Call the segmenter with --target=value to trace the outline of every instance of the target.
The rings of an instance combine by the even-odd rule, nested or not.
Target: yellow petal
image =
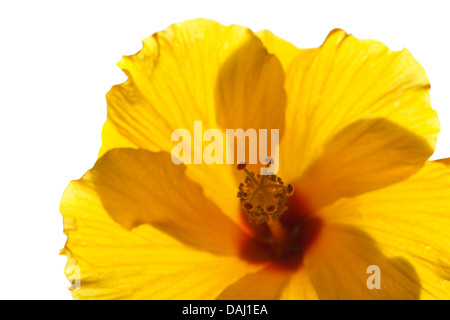
[[[343,199],[322,211],[321,215],[329,222],[350,224],[359,228],[374,238],[384,254],[391,257],[400,256],[408,260],[416,271],[421,280],[422,291],[421,298],[426,299],[440,298],[445,299],[450,299],[450,168],[446,165],[436,162],[428,162],[424,168],[409,179],[386,188],[350,199]]]
[[[281,138],[284,131],[286,96],[284,88],[284,72],[280,62],[274,55],[270,55],[259,39],[255,37],[250,37],[235,50],[221,66],[218,76],[216,98],[217,121],[223,129],[236,129],[240,128],[246,130],[250,128],[255,129],[278,129]]]
[[[72,290],[73,297],[80,299],[191,299],[195,297],[199,299],[212,299],[216,297],[231,284],[249,273],[255,272],[261,267],[248,265],[235,255],[217,255],[210,252],[197,250],[193,246],[182,242],[162,230],[148,224],[140,225],[130,230],[115,221],[111,217],[91,180],[95,174],[91,171],[80,180],[72,182],[65,191],[61,203],[61,210],[64,220],[64,231],[68,237],[67,243],[61,253],[68,256],[66,275],[73,280],[74,265],[78,267],[81,278],[81,287]],[[136,189],[135,200],[140,203],[141,190]],[[156,214],[163,222],[166,217],[161,217],[161,212],[149,211],[149,214]],[[138,205],[128,202],[129,210],[134,209]],[[195,237],[198,230],[190,230],[190,236]],[[186,216],[188,226],[191,218]],[[120,190],[121,185],[113,185]],[[126,208],[125,203],[118,208]],[[201,205],[209,205],[206,201]]]
[[[280,297],[281,300],[317,300],[318,298],[317,293],[311,282],[308,271],[304,265],[297,271],[291,275],[288,282],[283,289],[282,293]]]
[[[270,266],[255,273],[249,274],[238,280],[227,288],[219,295],[217,299],[222,300],[274,300],[279,298],[283,289],[289,281],[290,274],[285,272],[274,270]]]
[[[111,89],[107,96],[108,104],[108,120],[113,123],[119,133],[129,140],[131,145],[137,145],[142,148],[171,151],[173,144],[170,140],[173,130],[179,128],[191,129],[194,120],[202,120],[204,128],[217,128],[216,117],[216,97],[218,89],[218,78],[223,77],[222,81],[239,81],[251,94],[242,98],[251,99],[255,90],[262,94],[265,89],[276,90],[263,86],[277,80],[260,78],[260,85],[255,85],[255,79],[245,79],[228,74],[231,69],[249,68],[263,77],[267,71],[269,76],[283,77],[282,70],[276,70],[279,66],[278,61],[268,54],[261,43],[249,29],[235,25],[227,27],[213,21],[204,19],[196,19],[175,24],[163,31],[156,33],[143,41],[143,49],[134,55],[124,57],[118,64],[129,77],[128,81]],[[246,105],[251,115],[260,106],[257,102]],[[108,132],[112,128],[106,127],[103,136],[104,140],[108,140]],[[251,75],[238,74],[245,78]],[[101,154],[107,151],[103,147]],[[251,52],[243,52],[244,48]],[[283,85],[273,83],[278,87]],[[256,102],[261,97],[256,97]],[[226,83],[220,85],[230,85]]]
[[[450,165],[450,158],[446,158],[442,159],[436,160],[435,161],[446,165]]]
[[[333,30],[317,52],[312,52],[308,59],[296,59],[286,73],[286,88],[289,100],[286,112],[286,134],[280,146],[280,172],[286,180],[293,181],[316,159],[323,153],[328,142],[337,134],[358,120],[382,118],[394,123],[426,140],[429,149],[434,149],[437,134],[439,130],[439,122],[435,111],[430,107],[429,94],[430,85],[423,69],[406,49],[398,52],[391,51],[382,43],[370,40],[359,40],[341,30]]]
[[[176,143],[171,141],[172,132],[176,129],[188,129],[193,136],[194,121],[202,121],[203,130],[218,128],[220,123],[225,128],[253,127],[257,129],[266,127],[283,129],[285,98],[285,94],[283,86],[284,76],[281,66],[277,59],[269,54],[258,39],[249,29],[235,25],[227,27],[213,21],[202,19],[197,19],[172,25],[165,30],[145,39],[143,43],[143,49],[134,55],[124,57],[118,64],[129,78],[125,83],[113,87],[107,95],[108,115],[102,134],[103,143],[100,155],[111,149],[120,147],[143,148],[154,151],[163,151],[170,152]],[[231,167],[223,165],[188,165],[187,174],[204,187],[205,194],[220,207],[235,221],[239,220],[237,213],[239,204],[235,196],[237,185]]]
[[[301,64],[308,63],[309,57],[313,58],[312,57],[319,49],[301,49],[296,47],[292,44],[285,40],[278,37],[271,32],[267,30],[263,30],[255,33],[257,37],[261,40],[264,46],[265,46],[269,53],[274,54],[279,60],[283,67],[284,71],[288,71],[294,61],[295,63],[295,69]],[[298,70],[303,73],[302,69]],[[307,68],[304,65],[303,68]]]
[[[131,229],[141,224],[150,224],[183,242],[199,249],[222,254],[239,254],[238,244],[243,240],[245,236],[238,226],[222,213],[218,207],[204,196],[201,187],[185,176],[185,165],[176,165],[172,163],[170,154],[162,152],[156,153],[140,149],[115,149],[108,152],[98,160],[93,169],[84,175],[80,182],[84,185],[89,186],[102,200],[104,208],[113,219],[127,229]]]
[[[318,243],[306,257],[305,263],[310,275],[311,281],[320,299],[355,299],[359,300],[374,299],[390,300],[395,299],[418,299],[420,295],[420,280],[416,272],[409,262],[402,258],[398,257],[389,258],[382,253],[374,240],[365,233],[356,228],[337,224],[328,224],[324,229]],[[380,290],[369,285],[378,284],[371,276],[378,276],[372,271],[371,266],[379,267],[379,280]]]
[[[400,126],[385,119],[365,119],[353,123],[334,136],[332,140],[326,143],[323,154],[310,165],[296,185],[297,191],[305,194],[309,200],[311,207],[318,208],[327,205],[341,197],[351,197],[384,187],[405,179],[419,170],[424,165],[424,159],[428,158],[434,152],[425,140]]]

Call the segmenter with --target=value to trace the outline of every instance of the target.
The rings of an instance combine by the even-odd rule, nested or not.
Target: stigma
[[[283,213],[288,210],[286,203],[287,199],[295,192],[291,184],[285,185],[281,178],[274,175],[261,175],[249,171],[244,163],[237,166],[237,170],[243,170],[246,174],[244,182],[240,183],[237,195],[240,200],[242,208],[248,216],[250,222],[252,222],[256,224],[267,223],[271,225],[278,220]]]

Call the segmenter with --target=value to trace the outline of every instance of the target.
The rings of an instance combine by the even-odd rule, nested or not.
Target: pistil
[[[266,223],[271,227],[273,227],[280,217],[287,209],[286,203],[287,197],[291,196],[294,191],[293,187],[289,184],[285,186],[283,180],[275,175],[262,175],[251,172],[247,169],[245,164],[239,164],[237,168],[244,171],[247,175],[244,182],[239,185],[239,191],[237,195],[240,199],[241,205],[243,209],[247,214],[249,218],[249,221],[257,224]]]

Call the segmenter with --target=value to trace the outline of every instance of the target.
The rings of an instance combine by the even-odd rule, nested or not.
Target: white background
[[[122,55],[133,54],[141,48],[141,40],[175,22],[200,17],[213,19],[225,24],[241,24],[254,30],[267,29],[300,47],[315,47],[320,45],[330,30],[339,27],[358,37],[380,40],[394,50],[408,48],[425,69],[430,80],[432,105],[438,111],[442,127],[434,158],[450,157],[450,86],[449,37],[450,25],[448,1],[256,1],[59,1],[1,1],[0,8],[0,136],[1,141],[0,174],[0,299],[69,299],[68,282],[63,273],[66,257],[57,255],[65,241],[59,209],[59,202],[63,191],[70,180],[77,179],[94,164],[101,144],[101,129],[106,117],[105,95],[112,85],[123,82],[126,78],[116,65]]]

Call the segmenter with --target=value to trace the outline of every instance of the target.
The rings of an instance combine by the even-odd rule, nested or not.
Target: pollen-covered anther
[[[243,170],[247,175],[243,183],[239,184],[239,190],[237,195],[240,200],[242,208],[247,214],[249,218],[249,221],[259,224],[266,222],[270,223],[278,220],[283,213],[287,210],[286,202],[288,197],[294,193],[293,187],[289,184],[285,186],[283,180],[275,175],[261,175],[248,171],[245,164],[238,164],[238,170]]]

